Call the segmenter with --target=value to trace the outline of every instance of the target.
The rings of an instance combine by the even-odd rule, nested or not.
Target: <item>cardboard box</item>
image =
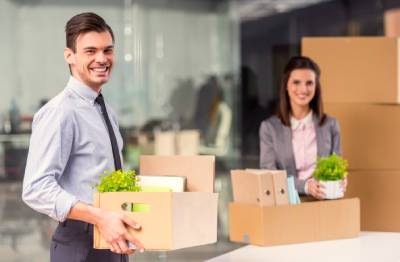
[[[175,132],[171,131],[166,131],[164,132],[159,132],[155,133],[154,138],[154,154],[157,155],[176,155],[176,149],[175,151],[176,145],[175,136]]]
[[[400,8],[396,8],[394,9],[389,9],[384,11],[384,22],[385,36],[390,37],[399,37],[400,35]]]
[[[400,205],[397,203],[400,198],[400,192],[399,188],[400,184],[400,170],[385,171],[383,170],[378,170],[374,171],[349,171],[347,192],[346,193],[346,197],[358,197],[361,202],[361,230],[366,231],[379,231],[400,232]]]
[[[159,132],[155,133],[154,148],[154,155],[196,155],[198,154],[200,135],[198,130],[182,130],[178,132],[173,131],[169,131]]]
[[[270,207],[262,207],[258,205],[235,203],[229,203],[229,222],[230,240],[235,242],[246,243],[262,246],[267,246],[298,243],[345,238],[357,237],[360,230],[360,204],[357,198],[334,200],[309,202],[296,205],[286,205]]]
[[[400,147],[400,105],[355,104],[343,103],[337,104],[325,103],[325,111],[330,115],[337,118],[340,124],[342,144],[342,150],[344,158],[348,160],[350,169],[376,169],[380,170],[387,169],[400,169],[399,153]]]
[[[200,134],[198,130],[182,130],[176,134],[176,154],[181,155],[197,155],[199,150],[200,138]]]
[[[307,37],[302,39],[302,54],[310,57],[318,63],[321,69],[321,81],[323,98],[325,102],[353,102],[376,103],[399,103],[400,99],[399,56],[399,38],[373,37],[319,37],[311,38]]]
[[[133,212],[127,213],[143,227],[139,232],[129,229],[130,233],[140,241],[147,250],[171,250],[213,243],[217,241],[217,216],[218,194],[213,192],[215,156],[143,156],[140,160],[140,175],[170,175],[187,176],[188,192],[127,192],[105,193],[94,193],[94,206],[110,210],[121,211],[124,204],[140,204],[142,212]],[[94,227],[94,248],[103,249],[110,248],[98,231],[97,227]]]
[[[286,171],[274,170],[262,170],[248,169],[246,170],[231,170],[231,176],[234,201],[239,203],[256,204],[263,206],[283,205],[288,204],[287,183],[286,178],[287,176]]]

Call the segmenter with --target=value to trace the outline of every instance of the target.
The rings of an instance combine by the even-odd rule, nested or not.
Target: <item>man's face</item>
[[[107,31],[99,33],[94,31],[91,32],[83,33],[78,36],[76,40],[76,52],[74,53],[71,49],[67,48],[65,49],[64,54],[66,61],[70,65],[73,76],[99,93],[101,86],[107,82],[111,76],[112,67],[114,62],[114,50],[113,41],[110,33]]]

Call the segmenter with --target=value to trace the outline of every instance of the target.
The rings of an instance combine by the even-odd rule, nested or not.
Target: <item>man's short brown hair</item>
[[[91,12],[87,12],[76,15],[70,19],[67,23],[65,28],[66,36],[66,47],[70,48],[75,54],[76,50],[76,40],[81,33],[84,33],[94,31],[99,33],[107,31],[110,33],[114,43],[114,35],[111,27],[107,24],[103,18],[96,14]]]

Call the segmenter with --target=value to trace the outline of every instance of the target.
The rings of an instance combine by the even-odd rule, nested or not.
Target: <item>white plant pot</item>
[[[335,199],[342,198],[344,195],[343,188],[342,190],[341,184],[342,180],[337,180],[339,181],[318,181],[325,186],[324,192],[325,194],[325,199]]]

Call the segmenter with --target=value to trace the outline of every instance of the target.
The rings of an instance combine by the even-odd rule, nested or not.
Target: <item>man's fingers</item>
[[[135,238],[130,234],[127,232],[125,235],[125,239],[126,239],[130,242],[135,245],[137,250],[139,250],[139,252],[144,252],[144,250],[145,250],[143,245],[140,241]]]
[[[128,246],[126,242],[127,241],[121,240],[117,242],[119,243],[118,244],[123,254],[130,254],[132,253],[131,248],[130,250]]]
[[[111,243],[111,247],[110,250],[115,253],[121,254],[122,251],[121,250],[118,244],[116,243]]]
[[[128,216],[124,214],[122,218],[123,222],[129,226],[137,230],[141,229],[141,226]]]

